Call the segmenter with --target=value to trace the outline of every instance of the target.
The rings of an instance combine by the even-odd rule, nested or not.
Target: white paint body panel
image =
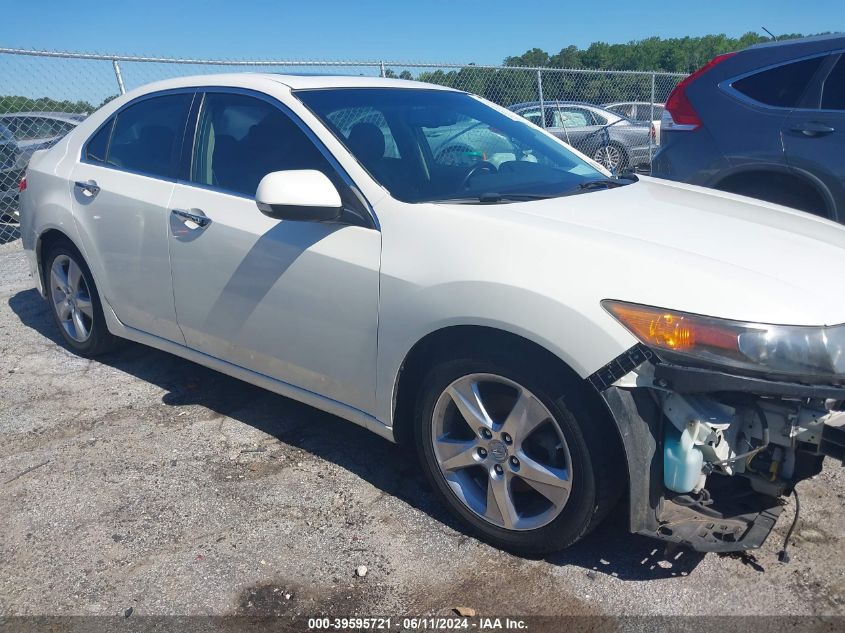
[[[389,437],[396,380],[407,353],[424,336],[448,325],[485,325],[518,334],[549,349],[584,378],[635,344],[635,339],[600,307],[601,299],[612,298],[738,320],[797,325],[831,325],[845,322],[845,227],[800,212],[738,196],[647,178],[626,187],[549,200],[492,205],[406,204],[393,199],[290,92],[290,88],[366,86],[443,89],[412,82],[354,77],[291,77],[245,74],[186,78],[157,83],[120,97],[93,115],[48,153],[37,155],[30,167],[29,188],[22,197],[24,245],[34,268],[37,237],[50,227],[64,231],[82,251],[106,300],[108,326],[119,335],[159,347],[348,418]],[[117,107],[144,93],[185,86],[233,86],[261,91],[283,102],[316,134],[373,206],[380,229],[276,221],[260,214],[253,200],[178,183],[156,185],[114,176],[125,202],[120,218],[105,218],[73,201],[73,175],[89,175],[78,163],[81,144]],[[166,208],[200,208],[213,222],[198,235],[185,234]],[[140,302],[114,283],[119,270],[143,287],[135,289],[146,301]],[[178,323],[170,320],[169,289]],[[153,207],[165,203],[158,218]]]
[[[363,411],[373,410],[378,314],[379,265],[381,236],[377,231],[356,226],[275,220],[260,213],[252,199],[177,183],[172,202],[173,208],[199,208],[212,222],[205,228],[189,229],[171,213],[169,223],[173,285],[178,320],[188,346],[209,355],[337,400]]]

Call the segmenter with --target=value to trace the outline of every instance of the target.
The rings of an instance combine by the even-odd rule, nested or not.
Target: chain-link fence
[[[659,144],[659,121],[666,97],[684,75],[671,73],[493,66],[388,62],[202,60],[51,52],[0,48],[0,245],[18,237],[18,187],[30,157],[36,150],[50,147],[96,109],[123,92],[157,80],[186,75],[231,72],[312,73],[396,77],[445,85],[473,93],[512,109],[617,172],[627,169],[648,169]],[[455,150],[475,154],[470,147]]]

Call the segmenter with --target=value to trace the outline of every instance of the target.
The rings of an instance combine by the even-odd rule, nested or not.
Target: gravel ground
[[[770,542],[746,559],[682,552],[667,556],[659,542],[626,534],[621,512],[576,547],[548,559],[533,560],[506,554],[468,537],[436,502],[408,452],[339,419],[169,355],[133,344],[98,362],[75,357],[61,345],[46,304],[32,287],[18,240],[0,248],[0,615],[112,615],[227,614],[265,615],[428,614],[459,606],[497,615],[744,614],[845,615],[845,468],[829,461],[822,475],[801,485],[802,513],[788,566],[776,559],[794,509],[787,508]],[[369,567],[365,577],[354,576],[358,565]]]

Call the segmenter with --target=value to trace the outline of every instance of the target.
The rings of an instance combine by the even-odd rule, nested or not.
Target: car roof
[[[358,88],[394,88],[417,89],[431,89],[454,90],[444,86],[411,80],[376,77],[344,75],[321,75],[317,74],[305,75],[279,74],[269,76],[294,90],[307,89],[360,87]]]
[[[645,105],[649,106],[652,105],[651,102],[645,101],[620,101],[616,102],[609,102],[601,105],[602,108],[607,108],[616,106],[627,105]],[[654,105],[657,106],[664,106],[664,103],[655,102]]]
[[[602,106],[596,105],[597,104],[582,101],[566,100],[544,100],[542,103],[545,106],[569,105],[589,107],[592,108],[603,109]],[[541,105],[540,101],[529,101],[531,102],[516,103],[508,107],[511,109],[515,109],[527,107],[535,107]]]
[[[580,101],[567,101],[563,100],[547,101],[544,100],[542,103],[544,107],[570,106],[577,106],[600,111],[612,117],[622,119],[626,118],[617,113],[606,109],[605,107],[592,103]],[[539,107],[542,102],[536,101],[513,104],[507,108],[514,111],[530,107]]]
[[[133,93],[145,94],[153,91],[187,87],[195,87],[213,85],[257,87],[266,82],[284,85],[293,90],[340,88],[384,88],[454,90],[448,87],[410,80],[366,76],[315,74],[287,74],[242,72],[234,73],[187,76],[164,80],[146,85]]]
[[[744,50],[764,49],[768,49],[781,47],[804,46],[828,45],[832,48],[836,48],[845,47],[845,33],[832,33],[827,34],[784,40],[774,40],[753,45]]]
[[[32,111],[19,111],[0,114],[0,119],[6,119],[21,116],[26,116],[46,118],[56,119],[71,122],[78,123],[89,114],[58,112]]]

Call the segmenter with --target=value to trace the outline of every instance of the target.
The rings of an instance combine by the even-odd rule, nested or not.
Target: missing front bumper
[[[792,402],[805,399],[845,401],[845,388],[830,386],[810,386],[739,377],[696,369],[668,372],[659,364],[647,366],[638,380],[632,381],[627,373],[632,365],[650,360],[637,347],[590,377],[590,381],[604,400],[618,426],[626,455],[630,494],[629,507],[629,528],[631,532],[682,545],[704,552],[736,552],[760,547],[771,532],[783,507],[782,496],[790,492],[796,483],[819,472],[825,455],[841,460],[845,459],[845,423],[822,424],[819,418],[815,426],[793,439],[798,455],[788,479],[775,479],[778,471],[773,471],[772,484],[758,476],[751,486],[745,477],[714,473],[710,475],[705,492],[711,497],[707,506],[689,502],[695,495],[679,495],[664,488],[663,466],[663,442],[665,425],[672,424],[665,418],[654,394],[654,389],[679,393],[735,393],[760,396],[771,402],[781,396]],[[845,420],[845,414],[836,414],[831,418]],[[811,438],[813,445],[801,441]]]

